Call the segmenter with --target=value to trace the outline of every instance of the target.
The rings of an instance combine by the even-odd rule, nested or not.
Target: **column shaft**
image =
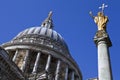
[[[62,61],[58,60],[56,71],[55,80],[59,80],[59,76],[61,76],[59,74],[60,70],[60,66],[61,62]]]
[[[68,78],[68,65],[66,66],[65,75],[65,80],[69,79]]]
[[[32,73],[36,73],[37,71],[38,65],[40,60],[40,56],[41,54],[42,53],[38,52],[37,56],[33,69]]]
[[[49,69],[51,59],[51,55],[49,55],[47,61],[45,69],[47,72]]]
[[[15,54],[12,60],[14,62],[16,59],[18,54],[18,50],[16,50]]]
[[[112,80],[112,76],[110,63],[109,54],[108,47],[105,41],[100,41],[98,44],[98,72],[99,80]]]
[[[25,66],[26,67],[29,56],[29,50],[26,50],[26,54],[23,61],[23,65],[21,67],[22,72],[26,71],[25,70]]]
[[[71,80],[74,80],[75,79],[74,74],[74,70],[71,75]]]

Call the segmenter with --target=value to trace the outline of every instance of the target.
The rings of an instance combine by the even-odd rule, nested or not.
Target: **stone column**
[[[112,80],[111,64],[110,61],[109,51],[109,47],[113,45],[112,44],[107,33],[103,30],[101,30],[97,32],[94,38],[94,40],[98,48],[98,76],[99,80]]]
[[[65,80],[69,79],[68,78],[68,65],[66,65],[65,74]]]
[[[74,80],[75,78],[74,71],[72,71],[71,78],[71,80]]]
[[[47,61],[45,69],[46,73],[46,78],[49,79],[49,73],[48,75],[50,65],[51,59],[51,55],[48,55]]]
[[[49,55],[47,61],[46,65],[45,70],[46,71],[48,72],[49,70],[51,58],[51,55]]]
[[[29,58],[29,50],[26,50],[26,54],[24,58],[23,63],[21,67],[22,72],[26,71],[25,70],[25,68],[27,64],[27,62]]]
[[[60,66],[61,62],[62,61],[58,60],[57,65],[55,77],[55,80],[61,80],[59,79],[60,73],[59,75],[60,70]]]
[[[37,71],[38,66],[40,62],[40,57],[41,53],[39,51],[37,55],[37,56],[33,69],[32,73],[36,73]]]
[[[18,50],[17,49],[13,58],[12,60],[14,63],[16,59],[18,54]]]

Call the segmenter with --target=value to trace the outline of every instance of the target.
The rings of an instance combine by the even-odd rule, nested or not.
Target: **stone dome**
[[[67,45],[61,35],[55,31],[55,30],[44,27],[36,26],[38,27],[32,27],[25,30],[24,30],[17,35],[11,42],[12,43],[17,43],[22,42],[23,44],[23,42],[27,43],[25,42],[35,44],[40,44],[44,45],[45,44],[45,46],[49,43],[50,44],[46,46],[49,47],[53,48],[53,46],[56,50],[59,46],[59,49],[57,50],[61,50],[62,48],[62,51],[66,51],[65,54],[66,52],[69,53],[69,51]],[[48,43],[44,44],[46,43],[43,42],[48,42]]]
[[[41,37],[41,36],[44,37],[42,36],[47,37],[61,43],[63,46],[67,48],[67,46],[61,35],[55,31],[55,30],[44,27],[40,27],[38,26],[36,27],[32,27],[25,30],[19,33],[13,40],[15,40],[23,38],[25,36],[30,38],[29,35],[34,35],[34,38],[38,36]]]
[[[26,29],[22,31],[14,38],[9,42],[5,44],[2,45],[5,47],[13,45],[34,45],[40,47],[40,46],[44,47],[43,46],[47,48],[51,48],[53,50],[59,51],[60,53],[67,54],[69,56],[70,56],[69,51],[67,45],[61,35],[54,30],[50,28],[43,27],[37,26],[38,27],[33,27]]]
[[[51,48],[51,49],[59,52],[65,54],[69,54],[69,52],[68,48],[65,42],[59,33],[58,33],[54,30],[53,29],[53,25],[51,17],[52,13],[53,12],[50,12],[47,18],[42,22],[41,26],[33,27],[26,29],[21,32],[14,38],[9,42],[5,44],[3,44],[3,47],[5,47],[13,45],[31,45],[33,49],[34,48],[36,48],[32,45],[34,45],[38,47],[42,47],[44,46],[46,48]],[[69,56],[71,55],[67,55]]]
[[[51,17],[51,13],[50,13],[41,26],[32,27],[24,30],[20,32],[17,36],[10,41],[2,45],[2,46],[5,50],[9,52],[10,56],[10,59],[14,61],[23,72],[26,70],[28,70],[27,72],[29,76],[29,80],[33,80],[30,78],[33,78],[36,74],[35,75],[32,73],[37,71],[37,73],[37,78],[41,77],[40,76],[39,74],[43,73],[41,72],[43,71],[53,72],[52,76],[56,78],[56,75],[57,77],[58,73],[63,74],[61,78],[61,80],[63,80],[64,76],[66,76],[66,78],[71,79],[71,77],[76,79],[74,80],[82,80],[82,75],[79,69],[79,67],[70,54],[68,49],[67,45],[61,35],[54,30],[53,31],[53,26]],[[59,71],[60,67],[62,69]],[[28,67],[29,64],[29,69]],[[52,78],[51,80],[53,80]],[[38,66],[39,65],[41,66]],[[48,71],[49,70],[51,71]]]

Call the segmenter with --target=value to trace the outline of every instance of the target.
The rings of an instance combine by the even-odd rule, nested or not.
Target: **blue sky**
[[[89,0],[1,0],[0,3],[0,30],[0,44],[4,43],[9,41],[14,37],[21,31],[22,31],[27,28],[40,25],[42,22],[47,16],[49,11],[51,10],[53,11],[53,15],[54,29],[55,30],[62,35],[64,39],[68,45],[71,54],[78,64],[81,70],[83,76],[83,80],[85,80],[88,78],[97,77],[97,49],[93,41],[93,38],[97,30],[97,26],[95,24],[93,20],[89,15],[89,11],[92,11],[95,16],[99,10],[98,7],[103,3],[107,4],[109,8],[105,8],[105,14],[109,17],[109,21],[107,26],[107,30],[108,32],[113,45],[110,49],[110,55],[111,59],[113,76],[114,80],[119,80],[120,78],[120,69],[119,71],[120,65],[120,56],[119,52],[120,48],[120,40],[119,33],[120,29],[119,24],[120,15],[119,17],[120,11],[120,4],[119,6],[120,1],[116,0]]]

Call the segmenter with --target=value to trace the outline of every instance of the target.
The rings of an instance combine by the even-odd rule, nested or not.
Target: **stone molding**
[[[40,46],[45,46],[56,50],[64,54],[69,54],[69,51],[67,45],[65,45],[61,42],[51,39],[50,38],[46,36],[42,36],[40,35],[41,36],[37,35],[26,35],[28,36],[24,36],[20,38],[15,39],[9,42],[2,45],[2,47],[5,47],[13,45],[22,45],[20,44],[31,45],[29,44],[38,46],[42,45]]]
[[[109,47],[113,46],[112,45],[112,43],[109,37],[109,36],[106,31],[102,30],[98,30],[95,35],[94,37],[94,41],[96,45],[97,46],[100,41],[105,41],[105,42],[108,46]]]

